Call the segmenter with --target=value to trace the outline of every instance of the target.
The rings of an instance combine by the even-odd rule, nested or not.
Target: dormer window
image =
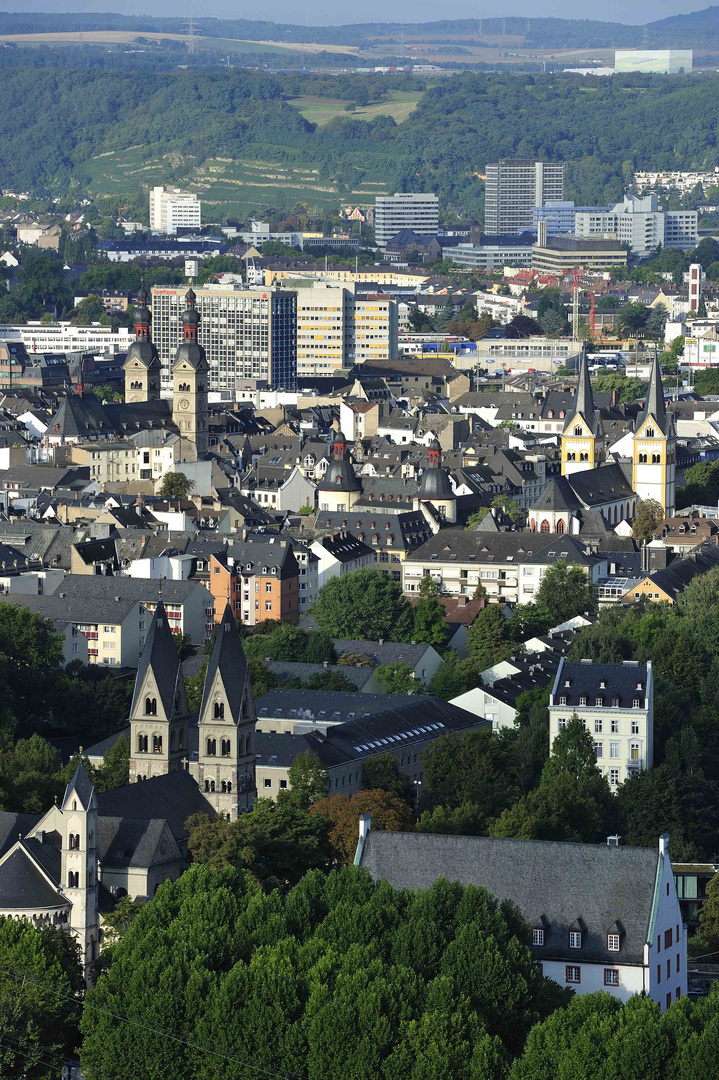
[[[569,947],[575,949],[581,949],[582,945],[582,933],[579,931],[569,931]]]
[[[533,931],[533,946],[544,946],[544,929],[539,928],[539,929],[534,928]]]
[[[579,705],[582,706],[586,706],[587,704],[587,699],[586,695],[581,695],[579,699]]]
[[[620,935],[617,933],[611,933],[607,935],[607,951],[620,952]]]
[[[595,706],[600,707],[603,705],[603,697],[601,696],[597,696],[595,700]]]
[[[567,703],[566,696],[560,696],[559,699],[559,704],[562,705],[566,705]]]
[[[568,687],[571,685],[571,681],[568,679],[566,679],[564,683],[565,688],[566,687]]]
[[[607,681],[604,680],[600,681],[600,687],[601,689],[605,689],[606,687],[606,682]]]

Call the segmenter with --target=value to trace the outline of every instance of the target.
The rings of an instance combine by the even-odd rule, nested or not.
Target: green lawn
[[[404,121],[416,107],[422,95],[422,91],[390,91],[387,101],[359,107],[351,114],[354,118],[370,120],[379,115],[388,115],[393,117],[398,124]],[[289,99],[289,104],[296,108],[307,120],[320,126],[326,124],[337,116],[351,115],[345,111],[348,101],[308,96]]]

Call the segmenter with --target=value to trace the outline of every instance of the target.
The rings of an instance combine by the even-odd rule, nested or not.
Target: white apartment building
[[[240,287],[221,285],[196,286],[196,307],[199,314],[198,342],[205,350],[210,367],[210,391],[230,390],[234,394],[241,381],[265,382],[272,389],[294,389],[296,382],[296,297],[295,291],[278,289],[258,289],[244,290]],[[183,334],[181,318],[186,307],[185,296],[187,286],[152,287],[152,334],[162,362],[162,386],[168,389],[172,384],[172,363]]]
[[[485,236],[480,244],[462,243],[443,249],[443,256],[453,261],[456,265],[470,269],[500,270],[506,267],[529,268],[532,264],[532,242],[521,243],[515,238],[507,236],[499,237],[493,243],[494,237]]]
[[[487,164],[485,186],[485,232],[492,235],[515,234],[523,229],[533,229],[533,207],[543,205],[548,201],[564,200],[564,164],[543,162],[530,159],[503,159],[496,163]]]
[[[182,229],[201,229],[201,203],[196,194],[172,187],[154,186],[149,195],[150,231],[172,235]]]
[[[28,353],[80,352],[116,354],[127,351],[135,338],[134,332],[123,327],[114,332],[111,327],[94,324],[87,326],[73,326],[68,321],[54,325],[43,325],[38,322],[30,322],[24,325],[0,325],[0,339],[23,342]]]
[[[436,236],[439,228],[438,215],[438,197],[430,193],[395,193],[395,196],[376,196],[375,201],[375,237],[377,245],[383,248],[401,229],[410,229],[418,235],[431,237]]]
[[[651,194],[641,198],[626,197],[607,212],[593,211],[578,212],[575,216],[575,233],[577,237],[590,238],[594,236],[611,237],[630,245],[633,252],[644,256],[659,246],[683,249],[690,249],[696,246],[698,239],[698,216],[696,211],[663,212],[658,206],[657,194]]]
[[[690,171],[665,171],[659,172],[639,171],[634,174],[634,182],[637,189],[640,193],[655,187],[674,189],[683,193],[693,190],[698,183],[705,187],[710,186],[719,186],[719,166],[715,166],[713,171],[704,172]]]
[[[398,353],[398,303],[386,297],[356,297],[354,284],[341,285],[318,281],[311,289],[297,289],[297,376],[310,376],[331,374],[341,368],[351,367],[355,362],[381,358],[397,359]]]
[[[549,701],[550,745],[575,713],[593,737],[598,767],[613,790],[635,773],[651,767],[653,763],[653,674],[651,660],[644,664],[628,660],[620,664],[596,664],[589,660],[571,663],[562,658],[553,686]]]

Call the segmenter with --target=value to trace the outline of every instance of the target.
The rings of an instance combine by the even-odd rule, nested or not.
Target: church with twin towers
[[[234,617],[228,603],[218,628],[207,669],[199,715],[190,714],[180,659],[162,602],[155,610],[138,668],[130,715],[130,782],[134,783],[181,771],[189,772],[207,801],[218,815],[230,820],[251,809],[256,795],[255,774],[255,736],[256,714],[246,659]]]

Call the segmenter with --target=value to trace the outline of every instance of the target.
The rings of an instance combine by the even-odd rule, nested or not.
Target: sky
[[[486,0],[455,0],[450,10],[441,11],[434,0],[412,0],[411,5],[404,0],[367,0],[359,7],[354,0],[305,0],[299,5],[288,0],[265,3],[259,10],[256,5],[234,3],[230,0],[215,0],[211,6],[195,0],[154,0],[150,6],[146,0],[5,0],[3,7],[5,11],[96,12],[117,12],[125,14],[143,14],[150,11],[157,16],[174,16],[189,14],[230,18],[264,19],[295,24],[328,25],[374,21],[435,21],[439,18],[475,18],[495,16],[499,14],[496,4]],[[576,0],[547,0],[539,4],[534,0],[514,0],[510,7],[500,13],[507,16],[575,18],[579,16],[599,20],[641,25],[677,14],[700,10],[708,5],[698,0],[635,0],[631,3],[621,0],[606,0],[599,6],[578,11]]]

